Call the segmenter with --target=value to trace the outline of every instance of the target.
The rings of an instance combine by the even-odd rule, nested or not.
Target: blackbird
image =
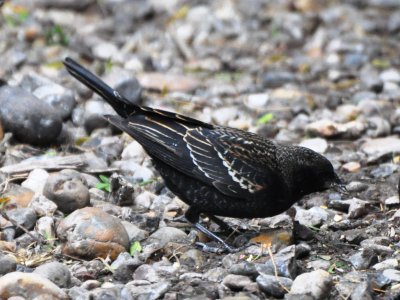
[[[105,118],[113,125],[127,133],[140,143],[151,158],[155,167],[163,178],[167,187],[190,207],[185,214],[186,219],[198,230],[222,244],[226,250],[232,252],[236,250],[198,222],[201,213],[207,214],[221,226],[227,225],[214,215],[239,218],[260,218],[273,216],[286,211],[296,202],[306,195],[331,188],[344,189],[344,185],[336,174],[330,161],[323,156],[309,149],[298,146],[281,145],[258,135],[237,129],[209,124],[186,116],[162,110],[132,104],[91,72],[70,58],[66,58],[64,64],[70,74],[105,99],[119,115],[106,115]]]

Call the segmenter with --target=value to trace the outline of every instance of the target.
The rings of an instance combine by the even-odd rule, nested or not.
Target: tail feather
[[[139,107],[131,103],[121,96],[118,92],[113,89],[98,77],[83,67],[71,58],[67,57],[64,62],[64,64],[70,74],[90,89],[94,91],[105,99],[114,109],[120,116],[125,117],[132,113],[136,111]]]
[[[143,106],[139,106],[131,103],[108,85],[98,77],[72,59],[68,57],[64,60],[64,64],[70,74],[89,88],[97,93],[105,99],[121,117],[126,118],[138,113],[155,117],[161,120],[167,120],[174,121],[178,123],[199,126],[207,128],[213,128],[213,125],[202,122],[198,120],[175,113]]]

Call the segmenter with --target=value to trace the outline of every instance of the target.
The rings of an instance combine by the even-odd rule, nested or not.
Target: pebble
[[[133,275],[133,279],[136,280],[142,280],[147,281],[151,283],[159,282],[160,280],[160,278],[155,270],[152,266],[145,264],[143,264],[137,268]]]
[[[299,145],[300,146],[308,148],[316,152],[323,154],[327,150],[328,146],[326,139],[320,138],[310,138],[312,139],[307,139],[301,142]]]
[[[49,175],[48,172],[42,169],[33,169],[29,174],[27,179],[21,183],[21,186],[29,189],[35,192],[35,193],[42,194],[47,179]]]
[[[8,273],[10,273],[16,270],[17,264],[15,257],[6,254],[0,253],[0,276],[2,276]]]
[[[261,81],[264,87],[269,88],[277,88],[286,84],[296,82],[297,80],[295,74],[289,72],[283,71],[271,71],[264,73],[261,77]]]
[[[205,260],[203,256],[203,252],[197,249],[189,249],[180,256],[180,262],[185,265],[190,267],[194,267],[196,270],[200,268],[205,264]]]
[[[155,300],[161,298],[169,289],[171,285],[168,281],[161,281],[160,282],[151,284],[143,285],[136,285],[132,282],[125,285],[121,292],[122,299],[138,299]]]
[[[111,168],[112,167],[118,168],[123,175],[129,177],[134,181],[148,181],[155,177],[154,171],[144,166],[143,166],[132,159],[127,160],[115,161],[111,164]]]
[[[351,294],[350,298],[353,300],[372,300],[376,297],[373,296],[373,293],[370,282],[365,282],[365,281],[358,284],[357,285],[354,290]]]
[[[376,264],[378,262],[378,258],[374,252],[369,249],[365,249],[361,251],[359,251],[349,257],[349,260],[353,266],[356,270],[363,270],[367,269],[372,265]]]
[[[137,163],[141,163],[147,155],[144,149],[137,141],[133,141],[124,148],[122,152],[121,157],[123,160],[127,160],[132,159]]]
[[[29,143],[34,145],[43,146],[54,143],[61,132],[62,126],[61,118],[52,107],[38,99],[28,92],[21,88],[4,85],[0,87],[0,115],[0,120],[5,130],[12,132],[15,137],[22,142]]]
[[[227,273],[225,269],[221,267],[215,267],[217,268],[212,268],[203,273],[203,279],[213,282],[217,282],[220,283],[226,277]]]
[[[114,114],[113,110],[108,103],[102,100],[89,99],[91,100],[86,101],[84,105],[83,118],[84,127],[88,134],[92,133],[95,129],[107,127],[109,124],[107,120],[103,116],[107,114]]]
[[[19,207],[28,207],[33,198],[34,194],[35,193],[31,190],[23,187],[19,185],[16,185],[11,183],[7,192],[1,196],[6,197],[10,200],[6,203],[5,208],[7,209],[11,209]]]
[[[131,243],[136,241],[140,241],[146,239],[149,235],[150,234],[146,231],[141,229],[133,223],[125,221],[122,221],[122,225],[123,225],[125,229],[128,234],[129,238],[129,240]]]
[[[137,79],[143,88],[153,90],[164,92],[166,91],[171,92],[190,92],[198,88],[201,83],[195,79],[190,77],[171,74],[153,73],[144,73],[139,75],[138,75]]]
[[[280,276],[289,278],[294,279],[297,274],[298,268],[295,256],[295,246],[293,245],[283,249],[274,256],[272,261],[272,259],[267,260],[264,264],[255,264],[256,269],[259,274],[274,275],[276,271],[278,276]]]
[[[58,207],[57,206],[54,202],[50,200],[46,197],[40,194],[35,194],[31,202],[30,202],[28,207],[32,208],[35,212],[37,216],[53,216],[56,211]]]
[[[285,294],[289,291],[293,283],[294,282],[290,279],[285,277],[279,277],[272,275],[263,274],[261,275],[257,276],[256,281],[262,291],[268,296],[276,297],[279,298],[283,298]]]
[[[173,227],[162,227],[150,235],[146,242],[151,243],[157,243],[160,248],[162,248],[166,245],[171,242],[178,242],[182,241],[187,238],[187,235],[181,230],[177,228]]]
[[[140,104],[142,93],[142,88],[139,82],[136,78],[130,74],[132,73],[118,67],[113,67],[110,72],[104,79],[108,84],[114,88],[117,92],[131,103],[134,104]]]
[[[400,153],[400,139],[396,137],[392,136],[390,137],[379,138],[371,139],[367,140],[366,142],[361,145],[361,150],[368,155],[368,161],[373,161],[378,159],[384,156],[394,153]]]
[[[249,277],[241,275],[228,274],[223,280],[222,283],[223,284],[229,288],[233,290],[241,290],[247,286],[248,285],[252,283],[252,281]]]
[[[125,282],[131,281],[133,277],[133,274],[138,267],[144,263],[138,259],[139,258],[133,257],[127,252],[121,252],[116,259],[111,265],[111,267],[114,271],[113,276],[116,280],[126,283]]]
[[[215,123],[219,125],[227,125],[228,122],[232,120],[236,119],[237,115],[238,115],[238,111],[237,107],[231,106],[227,106],[229,107],[222,107],[217,109],[212,112],[212,118]]]
[[[296,277],[292,285],[290,290],[290,294],[298,294],[300,295],[305,294],[309,294],[315,299],[322,299],[329,295],[333,282],[331,275],[327,272],[323,270],[316,270],[311,272],[302,274]]]
[[[373,269],[377,270],[381,270],[393,268],[397,268],[399,266],[398,259],[392,258],[391,258],[383,261],[372,266]]]
[[[48,177],[43,193],[45,196],[56,204],[59,210],[65,213],[71,213],[77,209],[85,207],[89,205],[90,197],[89,191],[87,186],[85,178],[75,171],[73,172],[62,172],[52,174]]]
[[[0,299],[7,299],[13,296],[21,296],[28,299],[40,299],[38,297],[47,297],[45,299],[68,299],[68,298],[64,291],[48,279],[43,277],[36,274],[28,273],[16,272],[12,272],[5,275],[0,278]]]
[[[261,93],[259,94],[252,94],[248,95],[245,101],[245,103],[249,108],[254,109],[259,109],[264,107],[267,105],[269,98],[268,94]]]
[[[65,254],[89,259],[99,257],[104,258],[108,256],[113,260],[122,252],[129,248],[129,237],[125,229],[120,220],[102,211],[101,209],[92,207],[86,207],[73,212],[60,222],[57,228],[57,234],[63,245],[63,251]]]
[[[346,164],[342,165],[342,169],[347,172],[351,173],[355,173],[359,172],[361,168],[361,164],[358,162],[351,161],[353,162],[344,163]]]
[[[391,282],[400,282],[400,271],[395,269],[386,269],[382,272],[383,276],[384,276],[391,280]]]
[[[385,82],[390,81],[388,82],[393,82],[399,84],[400,84],[400,72],[394,69],[384,70],[380,75],[380,79]]]
[[[319,226],[323,224],[328,218],[329,217],[329,213],[324,209],[319,207],[313,207],[307,210],[306,210],[298,208],[296,210],[296,215],[295,220],[300,222],[299,223],[305,226]]]
[[[50,262],[41,265],[34,270],[33,273],[38,275],[44,278],[48,279],[61,288],[67,288],[70,286],[71,282],[71,274],[68,268],[68,267],[61,263],[57,262]]]
[[[33,229],[36,223],[37,218],[36,215],[35,211],[31,208],[16,208],[18,209],[11,210],[7,212],[7,217],[9,218],[26,229],[29,230]],[[17,227],[16,230],[16,234],[19,235],[23,233],[24,232],[21,228]]]

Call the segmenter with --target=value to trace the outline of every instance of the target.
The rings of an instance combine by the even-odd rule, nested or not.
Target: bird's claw
[[[224,244],[223,247],[224,248],[211,246],[205,243],[199,242],[197,242],[194,244],[204,252],[217,254],[230,253],[236,253],[240,251],[241,251],[247,247],[247,245],[241,247],[235,248],[232,247],[227,244]]]

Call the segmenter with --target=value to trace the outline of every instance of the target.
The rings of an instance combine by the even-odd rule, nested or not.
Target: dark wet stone
[[[251,262],[239,262],[239,263],[232,265],[229,269],[229,273],[239,275],[250,276],[254,276],[258,275],[258,272],[255,264]]]
[[[277,275],[280,276],[289,278],[293,279],[296,277],[298,269],[297,263],[295,257],[295,245],[286,248],[277,253],[272,260],[272,259],[267,260],[264,264],[255,264],[257,271],[261,274],[275,275],[275,270],[277,270]]]
[[[0,120],[5,130],[12,132],[15,137],[22,142],[29,143],[35,145],[47,145],[55,142],[61,131],[62,127],[61,119],[57,112],[52,107],[41,101],[28,92],[18,87],[13,87],[5,85],[0,87]]]

